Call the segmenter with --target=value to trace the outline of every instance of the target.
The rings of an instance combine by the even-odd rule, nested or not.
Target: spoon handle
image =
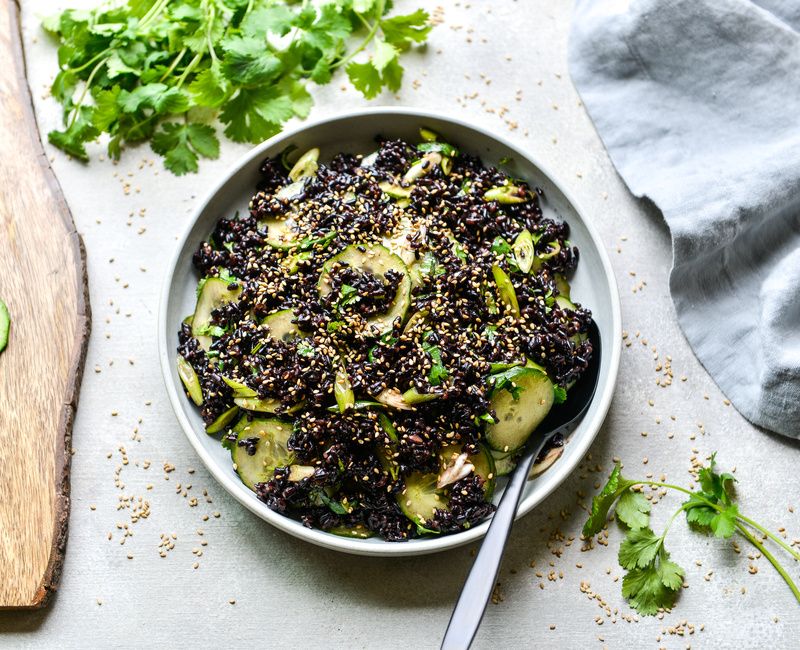
[[[496,511],[493,516],[479,552],[468,576],[452,615],[441,646],[441,650],[466,650],[471,644],[477,631],[495,585],[505,547],[524,487],[533,462],[550,436],[522,457],[511,477]]]

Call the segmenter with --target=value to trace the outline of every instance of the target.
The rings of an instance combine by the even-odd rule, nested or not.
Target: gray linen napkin
[[[800,437],[800,32],[800,0],[578,0],[570,40],[570,73],[613,162],[634,195],[649,197],[662,211],[673,237],[673,266],[669,284],[680,324],[698,358],[737,409],[753,423],[789,436]]]

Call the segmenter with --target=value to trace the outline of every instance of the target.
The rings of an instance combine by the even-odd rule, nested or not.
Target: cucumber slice
[[[500,421],[487,426],[485,436],[487,442],[492,449],[505,453],[515,451],[521,447],[548,413],[553,405],[554,397],[553,385],[547,375],[534,367],[514,378],[515,385],[520,388],[519,399],[515,400],[511,392],[504,389],[496,392],[491,399],[491,405]]]
[[[434,515],[437,509],[448,509],[448,496],[449,490],[445,488],[441,489],[437,488],[437,474],[431,473],[414,472],[405,478],[405,488],[397,496],[397,502],[403,514],[419,526],[425,526]]]
[[[288,250],[297,246],[299,240],[302,238],[295,219],[290,213],[280,218],[275,218],[263,219],[258,222],[259,227],[266,227],[267,231],[266,241],[269,246],[275,249],[282,250]]]
[[[494,490],[497,475],[495,459],[490,452],[485,446],[480,445],[478,453],[468,457],[468,462],[474,466],[474,472],[483,479],[484,483],[485,497],[487,501],[491,500]],[[462,453],[462,446],[457,444],[444,446],[439,453],[440,465],[440,472],[456,458]]]
[[[386,181],[378,184],[383,193],[387,194],[390,197],[396,199],[406,199],[411,197],[411,187],[404,187],[400,185]]]
[[[305,179],[301,179],[299,180],[284,186],[277,190],[275,194],[275,198],[288,201],[299,197],[303,192],[305,188]]]
[[[246,417],[241,419],[234,430],[238,433],[237,442],[232,449],[232,458],[236,472],[245,485],[252,490],[256,483],[265,482],[271,478],[275,468],[291,465],[294,459],[293,453],[289,451],[287,444],[293,430],[292,424],[274,418],[264,419],[258,419],[250,421]],[[253,437],[258,438],[255,448],[255,454],[251,456],[245,446],[239,446],[238,441]]]
[[[405,480],[405,489],[397,494],[397,501],[402,512],[418,526],[425,527],[432,517],[437,509],[447,510],[449,506],[450,485],[438,489],[437,484],[440,474],[434,473],[413,472]],[[470,457],[468,461],[473,464],[475,472],[484,479],[484,487],[486,494],[486,499],[490,500],[494,490],[495,480],[494,460],[485,448],[481,447],[479,453]],[[440,454],[440,467],[444,467],[461,453],[461,445],[450,445],[443,448]]]
[[[516,466],[513,453],[505,453],[492,450],[491,454],[494,459],[496,476],[505,476],[511,473]]]
[[[407,267],[400,257],[392,253],[384,246],[377,244],[366,244],[362,245],[351,245],[329,259],[324,263],[317,286],[321,297],[330,294],[330,271],[336,263],[345,263],[352,267],[365,271],[383,279],[387,271],[392,270],[404,274],[395,296],[387,312],[373,315],[366,321],[381,333],[391,330],[394,322],[397,318],[404,319],[410,303],[411,280]],[[363,252],[358,248],[364,248]]]
[[[239,406],[233,406],[224,412],[219,416],[205,429],[208,434],[214,434],[226,428],[233,420],[239,412]]]
[[[290,171],[288,176],[291,181],[295,182],[301,179],[314,176],[318,169],[318,160],[320,153],[319,148],[312,148],[301,156]]]
[[[263,319],[262,324],[269,326],[269,337],[286,342],[296,338],[308,336],[308,334],[301,331],[295,323],[295,315],[292,309],[285,309],[269,315]]]
[[[203,397],[199,379],[194,369],[184,357],[179,355],[177,359],[177,368],[179,376],[185,388],[193,402],[199,407],[203,402]]]
[[[361,539],[365,539],[375,536],[374,532],[368,529],[362,524],[357,524],[356,526],[350,527],[342,525],[331,528],[326,532],[339,536],[356,538]]]
[[[288,480],[294,482],[298,482],[311,477],[314,475],[315,469],[313,466],[301,465],[291,465],[289,473]]]
[[[554,277],[556,287],[558,290],[559,294],[569,299],[570,297],[571,288],[569,283],[565,276],[561,274],[556,274]]]
[[[416,251],[412,245],[412,241],[419,242],[424,242],[426,229],[421,222],[414,223],[408,216],[403,216],[400,220],[396,229],[382,238],[382,244],[392,253],[398,256],[409,269],[416,261]]]
[[[197,301],[195,311],[192,318],[192,334],[197,338],[204,350],[208,350],[212,341],[211,337],[207,335],[208,328],[211,324],[211,315],[212,311],[237,299],[241,293],[241,286],[237,284],[235,288],[230,288],[230,282],[214,277],[205,279]]]

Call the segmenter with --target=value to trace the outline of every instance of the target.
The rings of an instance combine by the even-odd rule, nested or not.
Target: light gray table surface
[[[199,196],[248,148],[225,142],[219,161],[202,161],[200,174],[177,178],[164,171],[147,146],[126,152],[118,166],[99,158],[99,148],[87,167],[46,146],[88,251],[93,327],[75,430],[69,540],[61,588],[47,610],[33,613],[0,613],[0,647],[103,647],[436,648],[471,560],[472,547],[420,558],[368,560],[323,550],[280,533],[229,499],[207,472],[182,433],[165,396],[156,351],[157,302],[167,260]],[[398,96],[385,94],[374,103],[429,107],[452,112],[511,135],[542,160],[569,187],[601,233],[618,278],[624,326],[634,344],[624,347],[617,396],[586,463],[539,508],[515,525],[501,573],[497,602],[490,605],[474,647],[721,648],[798,647],[800,608],[768,561],[734,553],[731,543],[703,537],[677,522],[667,542],[674,558],[686,568],[688,585],[674,610],[658,618],[635,617],[620,595],[622,572],[615,559],[620,530],[610,525],[610,544],[583,553],[579,537],[588,499],[618,456],[631,476],[655,475],[688,486],[692,455],[701,460],[716,449],[721,467],[736,468],[742,509],[773,529],[785,527],[790,542],[799,536],[798,443],[754,429],[734,411],[695,359],[678,329],[667,289],[671,242],[659,213],[631,196],[611,165],[566,72],[566,50],[570,1],[444,3],[444,22],[433,31],[426,51],[407,56],[405,84]],[[38,28],[38,17],[59,7],[41,0],[23,3],[24,40],[34,101],[42,135],[59,124],[59,109],[45,92],[56,66],[54,46]],[[313,117],[368,104],[338,78],[328,87],[316,89]],[[658,387],[656,368],[669,355],[676,380],[670,387]],[[679,502],[671,495],[653,509],[655,525],[660,527]],[[158,554],[162,534],[175,536],[174,547],[163,559]],[[149,516],[136,519],[135,507],[140,497],[149,503]],[[798,564],[786,561],[795,577],[800,577]],[[125,523],[133,534],[120,544]]]

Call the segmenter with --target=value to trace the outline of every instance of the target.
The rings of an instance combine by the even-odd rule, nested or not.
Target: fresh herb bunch
[[[716,472],[714,453],[708,467],[700,468],[698,475],[700,490],[694,491],[678,486],[655,481],[626,479],[621,475],[619,464],[615,467],[602,491],[594,497],[590,516],[583,529],[583,535],[588,538],[599,533],[605,527],[610,508],[616,503],[616,519],[626,526],[626,537],[620,546],[618,555],[619,563],[627,572],[623,580],[622,593],[632,606],[642,614],[653,615],[661,608],[671,608],[684,581],[685,571],[672,560],[664,545],[664,540],[675,518],[683,512],[691,528],[726,539],[737,533],[742,536],[769,560],[782,577],[800,604],[800,591],[786,570],[757,536],[761,535],[764,541],[768,538],[778,545],[796,560],[800,560],[800,554],[779,537],[740,513],[734,500],[733,485],[736,481],[732,474]],[[649,526],[650,503],[638,488],[643,486],[654,486],[681,492],[689,496],[671,516],[662,534],[657,536]]]
[[[49,142],[78,159],[88,160],[85,144],[107,132],[109,156],[118,160],[124,145],[149,140],[153,151],[163,156],[165,166],[176,174],[197,171],[198,157],[217,158],[220,144],[212,123],[218,117],[228,138],[237,142],[259,143],[279,132],[287,119],[307,117],[313,102],[307,88],[308,82],[327,84],[338,68],[344,68],[355,87],[368,98],[374,98],[384,86],[393,91],[399,90],[404,72],[398,56],[413,44],[425,42],[431,27],[425,10],[388,17],[392,0],[327,0],[295,2],[288,0],[128,0],[127,4],[100,7],[89,12],[70,9],[42,21],[44,29],[59,39],[58,59],[60,70],[50,90],[63,107],[64,130],[49,132]],[[350,47],[352,34],[363,32],[362,40]],[[369,48],[369,56],[359,63],[353,59]]]

